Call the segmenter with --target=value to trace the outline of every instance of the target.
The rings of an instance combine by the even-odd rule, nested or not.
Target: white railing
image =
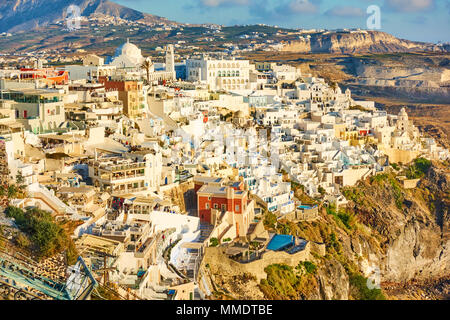
[[[65,212],[69,214],[77,214],[77,211],[67,205],[45,187],[37,183],[36,183],[29,186],[28,189],[31,192],[35,192],[40,193],[43,195],[50,201],[59,208],[64,209]]]

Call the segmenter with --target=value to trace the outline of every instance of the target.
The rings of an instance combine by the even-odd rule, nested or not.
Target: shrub
[[[363,277],[362,275],[353,273],[349,275],[349,281],[354,298],[361,300],[384,300],[386,299],[381,290],[382,289],[369,289],[367,285],[367,278]]]
[[[210,247],[215,247],[219,245],[219,240],[216,238],[214,237],[210,239]]]
[[[334,249],[334,251],[338,254],[342,253],[341,252],[341,246],[339,242],[336,237],[335,232],[331,233],[329,237],[325,240],[325,244],[327,248]]]
[[[30,241],[27,236],[23,235],[25,234],[20,233],[15,239],[15,241],[18,247],[26,249],[31,245]]]
[[[298,268],[300,268],[304,267],[307,274],[315,274],[317,270],[317,266],[312,262],[308,261],[304,261],[299,263]]]
[[[354,187],[346,187],[348,188],[344,188],[342,192],[344,196],[347,200],[350,200],[360,205],[364,198],[364,194],[362,190],[360,188]]]
[[[323,187],[319,186],[318,191],[322,196],[326,193],[325,189]]]
[[[295,274],[292,267],[284,264],[274,264],[267,266],[264,270],[267,274],[267,279],[261,280],[260,287],[264,293],[267,298],[271,299],[279,300],[292,299],[298,299],[298,294],[296,290],[299,284],[299,278]]]
[[[71,253],[76,254],[75,247],[70,248],[71,241],[61,226],[54,222],[53,218],[50,213],[36,208],[25,211],[17,207],[9,206],[5,211],[7,216],[14,218],[19,229],[27,235],[31,243],[29,244],[30,249],[34,250],[39,258],[51,256],[66,249],[70,249]]]
[[[278,233],[286,235],[290,235],[291,233],[291,228],[289,224],[287,223],[280,223],[277,225],[277,229]]]
[[[416,159],[415,159],[413,164],[409,166],[406,172],[406,175],[408,179],[418,179],[423,177],[427,172],[431,166],[432,165],[431,161],[428,160],[424,158],[418,158]]]
[[[390,178],[390,183],[392,188],[392,192],[396,206],[397,206],[397,208],[401,210],[403,207],[404,196],[403,195],[402,189],[399,184],[394,178]]]
[[[78,258],[79,254],[73,242],[70,242],[66,252],[66,256],[67,264],[70,265],[74,265],[76,262]]]
[[[264,220],[264,225],[269,228],[275,228],[275,225],[277,221],[277,218],[275,214],[271,212],[267,212],[265,215]]]
[[[380,183],[387,180],[389,178],[388,174],[378,174],[373,176],[372,176],[370,180],[371,180],[372,184],[373,182]]]
[[[344,225],[346,228],[351,230],[354,222],[354,216],[351,214],[341,210],[341,211],[336,212],[336,208],[334,204],[330,205],[326,208],[327,215],[328,214],[333,215],[336,221],[341,221]]]
[[[326,211],[328,215],[329,214],[334,215],[336,212],[336,205],[334,204],[330,204],[330,205],[326,207]]]
[[[8,198],[15,198],[18,192],[18,188],[14,185],[9,185],[7,190],[7,194]]]
[[[12,206],[8,206],[5,211],[6,215],[9,217],[14,218],[17,225],[20,225],[25,223],[25,216],[23,210],[19,208]]]
[[[353,105],[355,106],[351,106],[350,105],[349,110],[357,110],[365,112],[367,111],[369,111],[362,106],[360,105]]]
[[[349,214],[351,213],[344,212],[339,212],[337,215],[337,217],[348,229],[352,229],[352,227],[354,220],[353,215]]]

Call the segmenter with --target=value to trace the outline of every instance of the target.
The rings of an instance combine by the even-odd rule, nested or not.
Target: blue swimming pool
[[[281,235],[275,234],[272,238],[267,247],[268,250],[279,251],[284,249],[295,244],[295,240],[294,236],[290,235]]]
[[[297,209],[311,209],[317,207],[317,205],[312,206],[306,205],[301,205],[297,206]]]

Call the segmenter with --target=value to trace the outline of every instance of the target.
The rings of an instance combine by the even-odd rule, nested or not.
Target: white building
[[[217,90],[243,90],[250,89],[250,71],[251,67],[248,60],[234,60],[236,59],[228,60],[218,60],[205,57],[198,59],[189,59],[186,61],[187,75],[187,80],[193,82],[202,82],[207,84],[210,90],[216,91]]]

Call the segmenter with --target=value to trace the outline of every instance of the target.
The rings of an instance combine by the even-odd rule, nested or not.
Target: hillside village
[[[1,237],[17,245],[23,231],[20,217],[43,211],[50,213],[51,219],[67,226],[70,240],[97,282],[107,284],[121,296],[131,299],[182,300],[210,298],[213,291],[200,267],[209,248],[223,248],[225,263],[261,280],[265,277],[264,268],[272,264],[283,263],[294,266],[316,255],[325,256],[326,244],[296,236],[278,233],[265,227],[264,220],[267,215],[294,222],[316,220],[323,206],[344,207],[348,202],[343,189],[371,177],[391,172],[392,168],[408,164],[419,158],[435,161],[450,160],[449,152],[430,138],[423,136],[409,119],[404,107],[397,115],[377,109],[374,102],[354,99],[350,90],[342,91],[337,84],[309,75],[290,65],[243,60],[236,57],[203,53],[175,63],[176,47],[170,44],[163,48],[165,63],[156,63],[144,56],[138,46],[127,40],[116,49],[114,56],[83,55],[82,63],[50,67],[38,58],[29,66],[0,69],[0,132],[2,211],[0,215]],[[400,179],[404,188],[416,188],[417,177],[405,176]],[[0,280],[8,283],[6,273],[0,273]],[[55,298],[50,291],[37,296]],[[65,280],[64,269],[59,276]],[[297,197],[299,187],[303,197]]]

